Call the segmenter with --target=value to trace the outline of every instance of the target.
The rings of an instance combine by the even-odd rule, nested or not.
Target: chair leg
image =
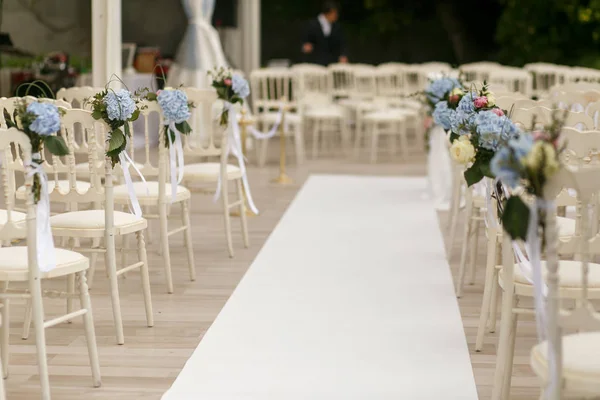
[[[518,320],[518,314],[513,314],[511,322],[511,328],[509,345],[507,351],[506,366],[505,370],[502,394],[502,398],[505,400],[509,400],[511,387],[513,366],[514,362],[514,355],[515,347],[516,335]]]
[[[4,375],[3,371],[0,365],[0,400],[6,400],[6,392],[5,388],[4,379],[2,378]]]
[[[169,294],[173,293],[173,284],[171,264],[168,229],[167,204],[159,204],[159,211],[160,235],[162,254],[167,290]]]
[[[121,251],[121,268],[125,268],[128,264],[128,251],[125,249],[128,249],[130,245],[129,239],[129,235],[123,235],[121,238],[121,242],[122,246]],[[124,274],[121,275],[124,276]]]
[[[501,295],[501,290],[499,286],[498,280],[499,276],[498,277],[499,270],[495,268],[494,271],[494,275],[493,279],[494,283],[493,287],[491,303],[491,311],[489,320],[488,333],[494,333],[496,330],[497,321],[498,305]],[[499,252],[501,248],[501,244],[496,244],[496,263],[499,258]]]
[[[243,239],[245,248],[249,248],[249,243],[248,228],[246,210],[246,205],[244,195],[244,190],[242,182],[239,178],[236,183],[237,187],[238,198],[240,199],[240,204],[239,209],[242,231]]]
[[[474,228],[472,234],[472,244],[470,258],[469,270],[470,272],[469,285],[474,285],[476,280],[477,266],[477,261],[479,241],[479,230],[481,223],[479,219],[474,222]],[[480,209],[475,209],[474,212],[476,214],[475,217],[478,217],[480,213]]]
[[[222,192],[223,208],[224,216],[225,230],[227,242],[228,247],[229,255],[232,259],[234,256],[233,243],[232,239],[231,224],[229,209],[229,197],[228,188],[226,182],[227,182],[226,178],[223,179]]]
[[[115,325],[117,344],[124,344],[124,335],[122,317],[120,301],[116,263],[116,255],[114,234],[111,232],[107,232],[105,242],[106,251],[105,254],[105,260],[106,270],[108,275],[111,295],[111,299],[113,311],[113,317]]]
[[[319,119],[315,119],[313,123],[312,140],[312,157],[313,159],[317,159],[318,155],[319,139],[320,135],[320,127],[321,123]]]
[[[511,344],[511,335],[513,331],[512,327],[513,317],[512,309],[514,304],[514,297],[511,290],[510,292],[503,292],[502,297],[502,310],[500,334],[498,340],[496,364],[492,394],[491,400],[503,400],[503,390],[505,382],[505,375],[507,367],[508,355]]]
[[[373,128],[371,134],[371,149],[370,162],[374,165],[377,161],[378,144],[379,136],[379,129],[378,124],[374,123]]]
[[[9,310],[10,304],[10,300],[6,298],[2,300],[3,307],[0,309],[1,323],[0,332],[1,340],[0,344],[1,358],[1,364],[3,372],[3,377],[5,380],[8,376],[8,367],[10,355],[9,341],[10,331],[10,314]]]
[[[75,292],[75,274],[71,274],[67,276],[67,294],[68,294],[66,303],[67,303],[66,315],[67,314],[69,314],[73,312],[73,300],[74,300],[72,296]],[[73,321],[69,320],[66,322],[70,323]]]
[[[90,264],[88,282],[88,288],[91,289],[93,285],[95,275],[97,258],[98,258],[98,252],[92,252],[90,256]],[[94,238],[92,241],[92,249],[96,249],[100,247],[101,242],[101,238]]]
[[[466,272],[467,257],[468,247],[473,244],[470,243],[471,235],[473,228],[472,211],[472,203],[469,202],[467,205],[467,209],[465,215],[465,220],[463,236],[458,280],[456,285],[456,289],[457,297],[461,298]]]
[[[190,220],[190,214],[189,201],[188,200],[181,202],[182,221],[183,225],[187,227],[184,232],[184,243],[187,251],[189,272],[191,281],[195,281],[196,279],[195,259],[194,257],[192,235],[192,226]]]
[[[30,278],[30,292],[32,304],[32,309],[35,334],[35,338],[37,350],[37,358],[40,382],[42,393],[42,399],[47,400],[51,399],[48,371],[44,322],[44,315],[41,286],[39,275],[34,278]]]
[[[407,128],[405,123],[401,123],[399,126],[400,132],[400,141],[402,156],[405,160],[408,159],[409,152],[407,134]]]
[[[138,245],[138,255],[139,261],[143,263],[140,269],[145,308],[146,312],[147,324],[148,327],[154,327],[154,322],[153,311],[151,297],[151,289],[147,254],[143,231],[138,231],[136,234]]]
[[[87,311],[83,316],[83,321],[91,368],[92,372],[93,384],[94,387],[101,387],[101,380],[100,367],[97,347],[95,331],[92,311],[91,300],[89,294],[85,272],[86,271],[82,271],[76,274],[79,281],[79,295],[82,309],[86,309]]]
[[[340,129],[342,138],[343,153],[345,157],[351,155],[351,137],[349,127],[347,121],[343,118],[342,117],[339,121],[340,125]]]
[[[32,319],[32,303],[30,298],[26,302],[26,306],[24,318],[22,337],[23,340],[27,340],[29,338]]]
[[[488,236],[486,271],[483,298],[478,327],[475,349],[478,353],[482,350],[484,342],[485,333],[490,316],[490,310],[492,302],[492,296],[494,293],[494,285],[496,285],[494,278],[496,267],[496,241],[495,234],[490,233]]]
[[[363,132],[364,127],[364,123],[359,120],[358,120],[356,124],[356,131],[354,143],[354,157],[358,159],[360,156],[360,152],[362,144]]]

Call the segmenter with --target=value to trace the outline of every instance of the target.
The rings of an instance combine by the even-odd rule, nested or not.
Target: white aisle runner
[[[163,396],[163,400],[388,400],[476,400],[477,396],[462,324],[433,204],[421,199],[428,186],[424,178],[387,178],[336,176],[312,176],[302,189],[169,391]]]

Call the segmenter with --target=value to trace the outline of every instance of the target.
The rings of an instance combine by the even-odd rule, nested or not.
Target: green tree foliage
[[[600,59],[597,55],[600,44],[600,0],[502,0],[503,13],[499,21],[496,33],[496,39],[500,47],[499,60],[505,63],[517,65],[537,61],[558,63],[570,65],[577,64],[600,67],[597,63]]]

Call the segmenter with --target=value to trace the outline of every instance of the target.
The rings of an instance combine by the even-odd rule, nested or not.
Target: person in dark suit
[[[339,12],[339,5],[334,1],[325,1],[321,14],[316,18],[309,21],[304,35],[302,49],[306,62],[318,64],[326,66],[330,64],[339,62],[344,63],[348,62],[342,30],[338,22]]]

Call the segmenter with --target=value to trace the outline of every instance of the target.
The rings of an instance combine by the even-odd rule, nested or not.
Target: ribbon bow
[[[174,121],[167,121],[168,128],[167,135],[169,143],[170,172],[171,178],[171,197],[170,202],[173,203],[176,197],[178,185],[182,182],[184,175],[184,157],[181,136],[181,132],[178,130]],[[172,138],[171,132],[174,132],[175,139]]]
[[[142,211],[140,206],[139,201],[136,195],[135,190],[129,169],[130,164],[136,172],[140,177],[146,186],[146,190],[148,193],[147,183],[144,177],[141,172],[137,167],[129,155],[126,150],[119,153],[119,160],[121,164],[123,170],[123,174],[129,197],[133,214],[139,218],[142,216]]]
[[[33,160],[29,164],[27,173],[28,177],[38,176],[40,187],[40,197],[36,207],[36,250],[37,262],[39,270],[43,272],[48,272],[52,270],[56,267],[56,256],[50,221],[50,206],[48,188],[48,179],[41,162],[41,157],[40,153],[33,153]]]

